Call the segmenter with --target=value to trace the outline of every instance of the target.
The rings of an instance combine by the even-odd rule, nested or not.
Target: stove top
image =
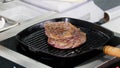
[[[98,66],[97,68],[120,68],[120,58],[116,58],[116,57],[112,59],[108,61],[107,61],[104,63]]]
[[[20,45],[16,39],[15,36],[10,38],[9,38],[0,42],[1,46],[2,44],[3,46],[8,48],[16,52],[24,55],[28,57],[38,61],[47,65],[51,67],[59,68],[63,67],[61,68],[66,67],[72,68],[75,67],[77,65],[87,61],[88,60],[89,60],[103,53],[101,52],[103,51],[95,50],[94,50],[85,54],[86,55],[83,55],[87,57],[80,58],[80,61],[79,59],[74,61],[69,61],[71,62],[67,61],[62,61],[64,60],[60,61],[59,61],[45,57],[42,57],[33,53],[25,51],[23,51],[25,50],[18,45]],[[111,42],[106,43],[112,45],[116,45],[120,44],[119,40],[120,42],[120,38],[119,37],[115,37],[111,40],[109,41]]]
[[[0,56],[0,68],[26,68],[22,66],[11,61],[4,58]]]

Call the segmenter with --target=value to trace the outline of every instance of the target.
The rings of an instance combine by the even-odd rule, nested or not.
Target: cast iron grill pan
[[[110,31],[104,28],[99,26],[92,23],[91,23],[84,21],[71,18],[54,18],[56,19],[52,19],[41,22],[38,23],[29,27],[16,35],[17,40],[24,45],[20,45],[23,47],[27,47],[29,51],[31,51],[35,53],[41,53],[51,56],[66,58],[69,57],[75,57],[81,55],[94,49],[96,49],[100,47],[105,45],[105,43],[106,43],[113,37],[113,33]],[[85,43],[82,45],[76,48],[72,49],[67,49],[63,50],[55,48],[49,45],[47,41],[47,36],[45,34],[45,30],[43,24],[48,21],[54,22],[65,21],[66,21],[71,23],[82,30],[84,32],[87,34],[87,39],[86,43]]]

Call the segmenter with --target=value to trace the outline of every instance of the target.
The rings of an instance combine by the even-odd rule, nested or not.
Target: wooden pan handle
[[[113,56],[120,58],[120,48],[115,47],[107,45],[103,48],[103,52],[108,55]]]

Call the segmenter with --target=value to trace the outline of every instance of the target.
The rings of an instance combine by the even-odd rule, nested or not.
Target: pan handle
[[[104,13],[104,17],[97,22],[95,22],[95,24],[100,25],[101,25],[108,22],[109,20],[109,15],[106,13]]]
[[[95,24],[100,25],[104,24],[105,22],[106,24],[106,20],[104,18],[102,19],[97,22],[95,22]]]
[[[108,45],[106,45],[105,47],[104,45],[103,52],[108,55],[113,56],[120,58],[120,48],[115,47]]]

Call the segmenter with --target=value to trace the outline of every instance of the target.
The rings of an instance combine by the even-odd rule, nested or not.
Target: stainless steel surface
[[[0,41],[4,40],[8,38],[16,35],[17,33],[30,26],[41,21],[52,18],[52,15],[55,13],[53,12],[49,12],[48,14],[41,16],[36,17],[28,21],[20,22],[20,25],[10,29],[10,30],[5,31],[1,33],[0,34]],[[50,16],[51,16],[51,17],[50,18]]]
[[[50,68],[50,67],[41,63],[31,59],[23,55],[9,49],[4,47],[1,45],[0,46],[0,56],[4,57],[12,61],[24,66],[28,68]],[[1,41],[16,35],[18,33],[24,29],[32,25],[41,21],[55,17],[57,17],[57,14],[53,12],[51,12],[45,15],[36,17],[26,21],[20,22],[20,25],[19,25],[15,27],[5,31],[1,33],[0,34],[0,41]],[[74,68],[94,68],[106,61],[110,60],[110,59],[114,57],[108,56],[107,55],[103,57],[96,57],[90,60],[85,63],[79,65]],[[3,8],[2,8],[3,10],[5,9]]]
[[[10,60],[21,65],[26,67],[27,68],[42,68],[40,67],[45,68],[51,68],[48,66],[43,64],[29,58],[21,54],[15,52],[2,46],[1,44],[0,46],[0,56],[1,56]]]
[[[1,29],[0,27],[0,32],[4,32],[4,31],[17,26],[21,24],[20,23],[9,19],[1,16],[1,18],[2,18],[4,23],[5,23],[3,27]]]
[[[3,28],[6,22],[5,21],[5,17],[4,19],[1,15],[0,20],[0,28]]]
[[[13,1],[14,0],[0,0],[1,3],[5,3]]]

